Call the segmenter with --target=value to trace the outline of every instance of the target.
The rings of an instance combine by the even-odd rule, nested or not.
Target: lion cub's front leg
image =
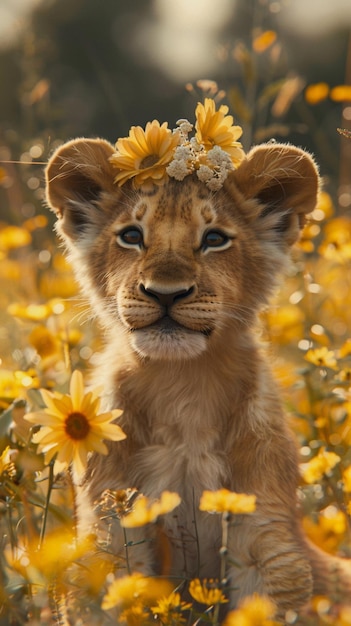
[[[229,559],[230,601],[234,608],[240,598],[257,593],[268,596],[277,605],[277,616],[283,618],[288,609],[298,609],[309,599],[312,593],[312,577],[311,568],[301,545],[295,536],[289,521],[275,520],[271,517],[260,517],[259,510],[248,523],[243,522],[247,528],[241,533],[240,521],[235,523],[231,530],[229,540],[229,555],[235,555],[232,566]]]
[[[287,433],[282,432],[277,434],[270,441],[265,437],[249,436],[245,448],[245,459],[238,449],[235,454],[235,474],[239,477],[234,490],[257,494],[257,507],[255,513],[233,520],[230,526],[228,545],[229,563],[229,576],[231,591],[231,603],[234,607],[240,598],[256,592],[269,596],[277,606],[277,615],[282,618],[288,609],[297,609],[305,604],[312,594],[312,573],[303,542],[296,511],[297,462],[295,448]]]

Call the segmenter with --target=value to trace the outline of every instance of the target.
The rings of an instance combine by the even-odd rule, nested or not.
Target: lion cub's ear
[[[259,200],[249,210],[259,233],[266,238],[271,236],[275,241],[291,245],[296,241],[305,222],[305,218],[308,213],[312,212],[316,205],[319,186],[319,177],[317,168],[311,156],[301,149],[283,144],[263,144],[252,149],[240,166],[230,177],[246,200]]]
[[[60,230],[71,239],[75,239],[91,225],[97,217],[96,203],[103,192],[108,191],[118,194],[118,189],[114,183],[114,171],[108,160],[115,150],[109,142],[99,139],[76,139],[66,143],[55,151],[50,160],[46,169],[46,196],[47,202],[60,219]]]

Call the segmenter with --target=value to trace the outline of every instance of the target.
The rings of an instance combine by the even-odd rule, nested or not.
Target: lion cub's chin
[[[159,330],[149,328],[147,329],[139,329],[132,332],[131,339],[132,347],[139,355],[155,360],[178,360],[191,359],[197,357],[207,349],[208,345],[208,338],[203,334],[199,332],[186,329],[185,328],[174,330],[170,332],[163,332]]]

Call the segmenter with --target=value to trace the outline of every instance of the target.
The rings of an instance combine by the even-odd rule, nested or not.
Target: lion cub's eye
[[[123,230],[117,234],[117,243],[123,247],[138,247],[140,248],[143,244],[143,234],[138,228],[134,227],[128,227]]]
[[[203,237],[202,244],[203,249],[205,250],[209,248],[223,248],[227,246],[230,242],[230,238],[222,232],[218,230],[210,230],[205,233]]]

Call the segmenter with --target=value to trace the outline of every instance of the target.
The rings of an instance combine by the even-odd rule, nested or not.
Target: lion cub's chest
[[[129,479],[148,495],[158,497],[163,490],[177,491],[182,497],[188,499],[190,493],[196,493],[198,498],[205,489],[217,490],[228,480],[227,473],[228,462],[225,455],[225,446],[223,422],[223,413],[228,411],[219,399],[224,397],[205,379],[194,372],[182,371],[156,371],[151,370],[148,376],[143,376],[141,380],[133,381],[132,391],[126,401],[129,422],[137,427],[131,435],[136,438],[135,462],[129,465]]]

